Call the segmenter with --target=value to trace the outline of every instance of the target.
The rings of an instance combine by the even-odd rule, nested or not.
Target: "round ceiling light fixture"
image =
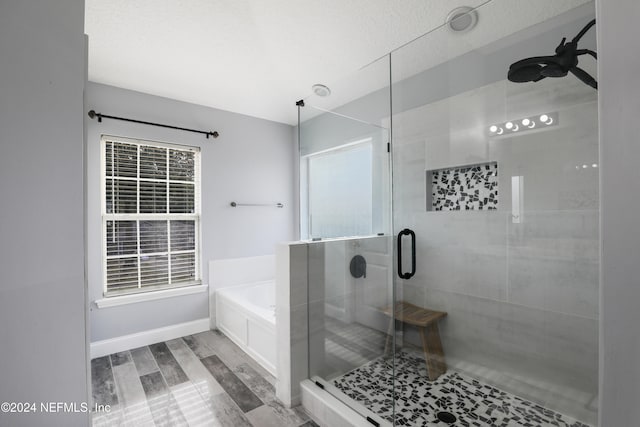
[[[321,84],[314,84],[312,87],[313,92],[318,96],[322,97],[326,97],[330,95],[331,94],[331,90],[326,86]]]
[[[478,14],[476,10],[471,7],[466,6],[462,6],[451,11],[448,15],[445,22],[446,22],[451,31],[458,33],[462,33],[470,31],[471,29],[475,27],[478,21]]]

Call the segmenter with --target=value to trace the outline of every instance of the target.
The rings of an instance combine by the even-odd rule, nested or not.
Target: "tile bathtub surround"
[[[309,377],[309,332],[308,323],[309,307],[307,303],[309,298],[308,289],[308,244],[299,242],[289,242],[276,245],[276,314],[278,325],[276,329],[277,359],[276,367],[278,374],[276,386],[276,392],[279,400],[289,407],[296,406],[300,403],[300,382]]]
[[[431,204],[426,209],[437,211],[464,210],[498,210],[498,166],[496,162],[492,162],[479,165],[470,166],[428,171],[427,176],[432,178],[427,181],[430,185]]]
[[[274,378],[222,334],[217,331],[210,331],[98,358],[91,360],[93,404],[111,405],[112,411],[93,413],[93,426],[148,425],[187,425],[228,427],[318,427],[300,407],[288,409],[275,397]]]
[[[434,382],[427,381],[424,360],[417,353],[403,351],[396,353],[395,406],[395,423],[399,426],[442,426],[435,415],[442,410],[456,415],[459,425],[482,427],[515,427],[519,426],[534,427],[556,426],[561,427],[589,427],[588,425],[496,388],[482,383],[472,378],[450,370]],[[390,422],[394,420],[393,394],[394,381],[392,373],[393,369],[390,360],[381,357],[334,380],[334,385],[349,397],[364,404],[374,412]]]

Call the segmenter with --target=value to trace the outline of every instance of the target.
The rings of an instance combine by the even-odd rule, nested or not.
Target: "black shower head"
[[[597,89],[597,84],[596,80],[578,66],[578,56],[588,54],[597,59],[597,54],[593,51],[586,49],[577,49],[578,42],[591,27],[595,24],[595,20],[591,20],[571,42],[566,43],[566,37],[562,40],[556,49],[556,54],[552,56],[546,56],[527,58],[513,63],[509,68],[508,75],[508,79],[513,82],[521,83],[526,82],[536,82],[548,77],[564,77],[570,72],[586,84]]]
[[[523,60],[513,64],[510,67],[508,75],[508,79],[513,82],[523,83],[532,81],[535,82],[540,80],[545,77],[543,77],[540,72],[543,67],[537,62],[528,63],[528,60]]]

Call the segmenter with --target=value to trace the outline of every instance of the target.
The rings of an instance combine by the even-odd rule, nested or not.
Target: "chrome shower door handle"
[[[397,238],[397,269],[399,277],[403,279],[409,279],[415,275],[416,269],[416,250],[415,235],[414,231],[409,229],[405,229],[400,231]],[[411,236],[411,261],[412,259],[411,268],[411,272],[402,273],[402,237],[406,235]]]

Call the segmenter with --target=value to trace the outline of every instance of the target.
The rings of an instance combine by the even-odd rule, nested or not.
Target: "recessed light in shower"
[[[326,97],[330,95],[331,94],[331,90],[326,86],[321,84],[314,84],[312,87],[313,92],[318,96],[322,97]]]
[[[478,14],[476,10],[467,6],[462,6],[451,11],[448,15],[445,21],[450,29],[452,31],[458,33],[468,32],[475,27],[478,21]]]

